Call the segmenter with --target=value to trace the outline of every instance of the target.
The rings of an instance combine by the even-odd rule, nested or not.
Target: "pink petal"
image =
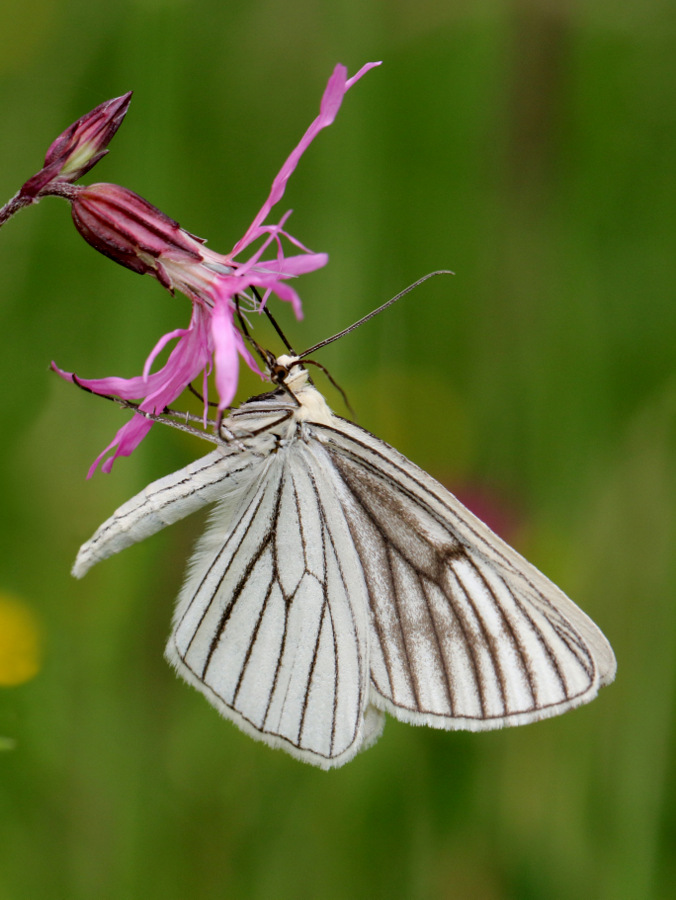
[[[117,377],[110,377],[98,379],[87,379],[77,376],[77,383],[96,394],[103,395],[113,395],[128,400],[137,400],[147,392],[149,387],[149,380],[139,376],[129,379]],[[50,368],[67,381],[74,382],[76,377],[73,373],[61,370],[53,361]]]
[[[189,332],[185,329],[177,329],[166,334],[160,338],[146,360],[143,371],[143,377],[148,379],[150,370],[156,358],[170,341],[176,338],[180,338]]]
[[[263,377],[260,369],[255,359],[252,355],[243,337],[239,331],[235,329],[234,334],[238,352],[242,357],[250,369],[256,374]]]
[[[327,253],[309,253],[307,254],[290,257],[285,257],[280,265],[277,261],[266,261],[260,265],[268,272],[273,273],[283,277],[296,276],[314,271],[327,265],[329,258]]]
[[[104,462],[101,467],[103,472],[109,473],[115,460],[120,456],[129,456],[144,438],[152,426],[153,421],[134,413],[134,417],[119,430],[110,444],[97,456],[89,470],[87,477],[91,478],[107,453],[115,448],[113,455]]]
[[[378,67],[382,65],[382,61],[377,61],[365,64],[358,72],[347,81],[346,86],[346,90],[349,90],[357,81],[361,79],[364,74],[374,68]]]
[[[269,290],[273,292],[281,299],[290,302],[296,316],[300,320],[303,316],[300,298],[296,291],[289,285],[283,282],[277,281],[270,283]]]
[[[320,104],[320,114],[311,124],[295,148],[285,162],[274,180],[268,197],[245,234],[235,246],[232,252],[233,257],[258,236],[257,231],[273,206],[282,198],[289,178],[295,169],[301,156],[319,132],[332,123],[341,105],[345,93],[367,71],[381,63],[369,63],[347,82],[346,77],[347,71],[344,65],[337,64],[329,80]]]
[[[222,410],[230,404],[236,393],[238,377],[238,359],[232,308],[228,302],[221,300],[214,305],[211,324],[214,343],[215,381],[219,397],[219,410]]]

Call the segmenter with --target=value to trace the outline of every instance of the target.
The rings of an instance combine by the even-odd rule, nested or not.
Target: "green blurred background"
[[[673,274],[676,225],[676,12],[665,0],[577,3],[552,0],[331,0],[250,0],[246,3],[174,0],[3,0],[0,4],[0,203],[37,169],[49,144],[71,121],[107,98],[135,89],[131,110],[106,159],[84,181],[116,181],[139,192],[224,253],[231,248],[263,201],[275,172],[316,113],[326,80],[338,60],[354,72],[367,60],[385,60],[349,93],[335,123],[307,152],[277,213],[293,206],[290,231],[314,249],[331,253],[330,266],[300,281],[306,317],[301,324],[279,311],[298,350],[340,329],[431,269],[452,268],[456,278],[436,279],[321,356],[367,426],[484,510],[511,542],[564,588],[602,627],[618,653],[619,677],[593,704],[547,723],[480,736],[415,729],[389,720],[380,743],[339,771],[323,773],[246,738],[173,674],[161,656],[186,558],[203,524],[197,516],[97,567],[81,584],[68,574],[78,546],[113,509],[150,481],[185,464],[209,447],[158,427],[131,458],[86,482],[86,468],[126,418],[117,408],[69,387],[47,370],[51,360],[86,377],[137,374],[159,334],[187,323],[188,302],[100,257],[75,234],[65,203],[49,199],[9,221],[0,234],[2,433],[0,629],[26,634],[27,669],[0,696],[0,900],[119,898],[543,898],[663,898],[676,896],[676,770],[673,765],[676,650],[676,309]],[[34,627],[41,633],[42,657],[31,658]],[[243,378],[242,398],[259,389],[251,376]],[[328,400],[342,413],[340,397],[326,384]]]

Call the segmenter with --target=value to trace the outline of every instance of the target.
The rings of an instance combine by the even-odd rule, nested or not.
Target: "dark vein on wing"
[[[298,739],[299,746],[301,745],[309,696],[311,689],[314,672],[316,665],[324,620],[327,604],[323,604],[322,609],[311,664],[308,675],[307,685],[304,697],[299,726]]]
[[[419,703],[418,690],[412,671],[401,618],[398,607],[397,585],[388,549],[393,546],[395,553],[398,550],[366,505],[359,492],[359,486],[355,484],[353,477],[349,479],[338,466],[345,488],[350,492],[354,500],[381,540],[382,556],[387,566],[388,579],[395,599],[395,606],[400,632],[402,649],[406,658],[411,690],[415,700]],[[375,610],[377,591],[376,586],[370,583],[370,567],[368,561],[364,559],[365,554],[360,553],[368,592],[372,601],[370,605],[374,623],[378,634],[390,686],[389,696],[394,697],[395,690],[394,686],[392,661],[388,649],[388,643],[385,638]],[[360,543],[358,531],[354,527],[351,519],[347,520],[356,548]],[[414,570],[419,571],[411,564],[405,560]]]
[[[205,677],[213,655],[221,639],[230,617],[239,597],[247,584],[253,570],[261,557],[273,540],[275,530],[271,523],[276,522],[281,492],[281,478],[276,487],[275,506],[270,525],[256,552],[249,559],[244,571],[237,584],[221,616],[217,627],[214,632],[203,669],[203,677]],[[219,592],[227,571],[232,563],[261,507],[266,491],[265,487],[261,492],[260,499],[236,550],[221,576],[209,603],[209,607]],[[274,552],[273,555],[273,581],[277,573],[275,568]],[[218,556],[219,558],[224,548],[220,549]]]
[[[434,605],[431,600],[427,589],[428,581],[418,572],[417,577],[421,594],[426,598],[426,606],[434,639],[435,641],[439,665],[444,677],[444,684],[449,710],[449,716],[453,718],[454,712],[454,705],[453,694],[450,676],[443,651],[441,640],[434,612]],[[433,582],[428,583],[434,585],[441,591],[441,587]]]
[[[333,552],[333,558],[340,574],[344,595],[347,599],[347,606],[352,624],[352,634],[357,653],[358,675],[358,709],[355,718],[355,730],[353,734],[353,742],[358,732],[365,701],[364,693],[365,687],[362,675],[362,650],[358,637],[358,631],[352,604],[349,600],[347,584],[339,555],[336,549],[327,514],[321,499],[312,468],[308,467],[308,472],[313,488],[317,502],[317,506],[324,529],[325,537],[323,544],[325,549],[327,541]],[[328,573],[327,558],[325,554],[325,598],[331,614],[332,629],[334,636],[335,658],[335,679],[332,734],[331,743],[331,753],[333,753],[335,739],[338,705],[338,687],[340,679],[340,658],[339,647],[328,595]]]
[[[471,635],[471,626],[464,610],[462,601],[453,602],[453,598],[446,595],[451,609],[455,617],[462,634],[473,672],[481,713],[479,718],[483,719],[487,718],[484,690],[483,675],[477,656],[477,650],[475,644],[475,640]],[[467,592],[455,569],[451,566],[450,570],[460,589],[469,600]]]
[[[256,502],[256,494],[239,518],[237,524],[242,521],[243,517],[249,512],[251,505],[255,502],[255,509],[238,544],[212,593],[210,598],[193,630],[193,634],[185,650],[185,657],[189,652],[193,642],[219,592],[224,579],[251,527],[265,496],[265,489],[261,488]],[[186,606],[184,614],[174,627],[174,632],[177,632],[196,598],[202,590],[206,582],[228,547],[236,529],[236,524],[229,532],[220,548],[205,571],[189,602]],[[226,609],[228,614],[234,602],[232,597]],[[263,544],[270,539],[269,533],[264,537]],[[238,586],[241,591],[243,585],[242,579]],[[253,566],[255,560],[250,562],[249,569]],[[206,671],[206,664],[203,670]]]
[[[469,519],[477,518],[469,511],[463,508],[469,518],[462,518],[432,486],[437,484],[434,479],[409,460],[403,457],[410,469],[406,468],[399,463],[397,459],[401,454],[385,442],[366,431],[377,443],[384,445],[395,458],[386,456],[378,450],[346,432],[328,425],[322,424],[314,427],[339,437],[326,447],[332,456],[343,454],[383,482],[383,476],[389,479],[388,468],[392,468],[407,480],[413,482],[421,493],[430,493],[446,510],[448,517],[442,516],[423,501],[420,494],[413,492],[398,481],[396,486],[402,494],[413,500],[446,530],[451,532],[455,539],[466,545],[469,543],[467,539],[453,532],[449,525],[449,518],[458,523],[472,534],[475,542],[472,547],[479,553],[485,554],[481,547],[488,547],[491,555],[495,555],[506,568],[523,580],[536,592],[540,593],[532,582],[512,561],[504,552],[503,547],[517,556],[519,555],[498,536],[492,533],[495,543],[488,544],[485,537],[474,527]],[[350,449],[350,443],[364,451],[364,457]],[[378,465],[365,458],[367,454],[383,463]],[[418,471],[430,480],[426,485],[417,475]],[[348,426],[355,428],[359,427],[344,419]],[[524,560],[524,564],[531,568],[531,564]],[[479,521],[483,528],[489,528]],[[446,489],[439,485],[446,494]]]
[[[577,632],[562,627],[560,623],[555,623],[551,622],[553,628],[560,639],[568,648],[570,652],[578,662],[587,675],[591,682],[593,679],[596,668],[593,657],[590,655],[586,646],[582,641]]]
[[[376,588],[370,583],[370,569],[368,562],[364,560],[365,552],[358,549],[361,545],[358,529],[354,528],[351,518],[348,518],[348,525],[358,555],[361,561],[368,594],[372,602],[370,604],[371,622],[378,637],[390,687],[389,696],[394,696],[393,664],[387,641],[380,616],[377,611],[375,602]],[[382,539],[382,534],[361,501],[354,493],[349,485],[344,482],[359,507],[362,511],[367,520],[371,521],[377,535],[381,536],[381,555],[387,565],[387,572],[389,584],[392,593],[394,594],[394,586],[387,553],[387,542]],[[381,576],[385,574],[381,569]]]
[[[272,701],[276,690],[279,674],[284,656],[288,631],[289,605],[283,591],[279,577],[274,539],[279,523],[279,512],[283,487],[284,472],[282,471],[276,488],[275,497],[269,525],[269,535],[273,545],[272,556],[273,573],[271,581],[278,586],[283,599],[284,621],[283,635],[270,691],[261,727],[263,731],[266,723]]]
[[[323,579],[320,583],[323,589],[323,595],[325,599],[325,605],[328,610],[334,651],[334,681],[331,734],[329,749],[329,758],[333,757],[335,742],[337,714],[339,666],[339,659],[337,637],[331,604],[328,599],[328,568],[327,549],[328,529],[326,525],[324,509],[319,497],[315,480],[312,471],[308,468],[308,473],[317,502],[317,508],[320,520],[320,526]]]
[[[251,639],[244,658],[232,699],[232,705],[236,703],[239,691],[255,645],[260,627],[266,611],[268,604],[275,582],[272,580],[269,586],[262,606],[252,633]]]
[[[488,595],[492,598],[494,606],[503,622],[505,629],[509,634],[513,646],[517,655],[520,669],[528,685],[534,708],[538,707],[537,690],[528,654],[511,621],[501,604],[493,588],[480,568],[469,555],[468,562],[485,586]],[[517,597],[502,578],[503,585],[517,605]]]
[[[213,635],[203,668],[202,678],[205,677],[213,655],[222,637],[224,631],[240,596],[246,586],[252,571],[269,546],[272,537],[268,535],[265,541],[260,544],[255,554],[249,559],[247,566],[222,613]],[[225,573],[224,572],[210,601],[209,607],[218,593]]]
[[[279,653],[272,684],[268,698],[262,722],[261,730],[265,730],[265,727],[269,713],[271,704],[276,690],[278,678],[285,652],[288,629],[289,612],[286,604],[283,605],[284,613],[284,624]],[[291,744],[294,743],[287,738]],[[274,734],[279,734],[275,730]]]
[[[496,640],[489,632],[480,611],[480,607],[474,600],[458,572],[453,568],[456,577],[467,597],[468,603],[472,610],[482,635],[482,640],[491,661],[499,689],[503,712],[508,713],[506,686],[506,679],[496,646]],[[477,567],[472,566],[491,597],[495,598],[483,575]]]
[[[420,693],[420,687],[418,679],[418,673],[412,663],[410,654],[400,605],[402,596],[405,592],[402,584],[398,579],[396,567],[393,563],[390,554],[397,554],[404,564],[408,564],[390,541],[387,547],[387,553],[388,569],[392,577],[392,582],[395,587],[394,594],[394,602],[401,638],[401,642],[409,675],[411,689],[417,709],[421,710]]]
[[[308,702],[311,689],[314,671],[316,666],[319,646],[326,607],[326,578],[323,582],[317,582],[321,585],[324,599],[321,612],[317,634],[310,667],[308,674],[299,724],[298,739],[299,747],[301,742]],[[295,479],[292,474],[292,482],[293,492],[297,513],[304,560],[304,577],[309,576],[307,556],[305,550],[305,542],[301,511]],[[315,489],[314,481],[312,482],[313,490]]]
[[[376,592],[374,587],[370,584],[370,571],[368,566],[364,563],[363,567],[367,590],[372,602],[370,603],[371,623],[376,634],[381,650],[389,684],[389,690],[387,693],[381,689],[373,675],[371,673],[371,678],[380,692],[385,696],[394,696],[393,665],[388,645],[383,628],[381,617],[376,608],[375,597]],[[387,560],[387,552],[386,548],[381,548],[382,554]],[[356,547],[358,540],[358,536],[353,535]],[[390,578],[390,587],[393,593],[393,586]]]
[[[137,519],[139,511],[149,508],[151,513],[160,514],[163,510],[176,504],[176,497],[165,500],[158,499],[168,492],[174,493],[177,487],[193,482],[195,474],[209,471],[214,468],[222,468],[224,460],[228,457],[224,454],[203,468],[193,468],[185,478],[174,481],[151,493],[145,495],[144,502],[127,511],[124,515],[114,514],[111,518],[110,527],[92,537],[88,543],[92,551],[108,538],[110,531],[124,528],[124,523],[129,519]],[[187,500],[213,484],[226,480],[250,468],[252,462],[245,462],[238,468],[222,473],[215,479],[199,486],[188,492],[181,494],[181,500]]]
[[[557,678],[564,696],[568,699],[570,699],[569,689],[555,652],[545,636],[542,630],[536,623],[533,617],[520,597],[513,593],[514,600],[521,613],[528,622],[535,637],[545,654]],[[558,634],[557,630],[552,620],[548,618],[539,610],[538,610],[555,632]],[[537,609],[530,598],[529,603]],[[538,591],[538,597],[542,596]],[[538,708],[546,708],[544,705]]]

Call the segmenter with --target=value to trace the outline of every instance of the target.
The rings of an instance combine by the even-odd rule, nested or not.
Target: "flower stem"
[[[0,209],[0,227],[12,216],[22,208],[29,205],[34,202],[34,198],[27,197],[19,192]]]

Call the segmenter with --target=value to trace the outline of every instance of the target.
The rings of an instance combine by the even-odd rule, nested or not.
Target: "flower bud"
[[[114,184],[99,183],[88,186],[70,189],[74,192],[70,198],[74,224],[84,239],[98,251],[122,265],[140,274],[150,274],[157,278],[163,286],[171,290],[176,285],[163,264],[200,262],[202,258],[200,248],[203,241],[181,229],[180,225],[146,200],[129,189]]]
[[[127,112],[132,95],[131,91],[119,97],[104,102],[72,124],[54,141],[47,152],[43,168],[25,183],[19,194],[28,201],[37,199],[39,195],[49,193],[49,188],[54,184],[73,183],[87,172],[108,152],[107,148]]]

